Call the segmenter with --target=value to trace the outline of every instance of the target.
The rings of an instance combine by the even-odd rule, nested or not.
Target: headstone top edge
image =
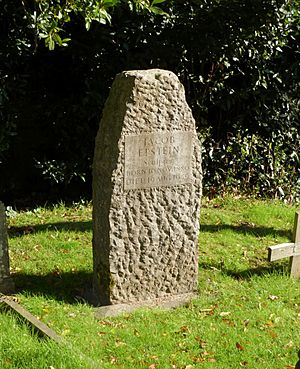
[[[159,79],[162,77],[166,77],[177,80],[179,81],[177,76],[172,72],[167,70],[155,68],[156,69],[151,69],[131,70],[120,72],[119,75],[129,77],[142,78],[155,79]]]
[[[181,129],[172,129],[156,130],[148,131],[150,130],[128,131],[124,131],[123,138],[124,139],[130,136],[130,137],[134,136],[135,137],[149,136],[160,135],[166,135],[175,134],[173,135],[186,134],[197,135],[197,133],[195,129],[189,128],[191,127],[185,128],[184,127]]]

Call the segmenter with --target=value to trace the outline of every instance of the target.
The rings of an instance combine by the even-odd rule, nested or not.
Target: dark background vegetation
[[[64,200],[91,197],[91,168],[95,137],[99,124],[102,110],[115,75],[123,70],[151,68],[169,69],[178,75],[185,87],[188,101],[193,111],[199,135],[203,142],[204,193],[210,196],[232,192],[239,194],[253,194],[260,197],[281,198],[294,201],[300,199],[300,161],[299,157],[300,135],[299,123],[300,69],[300,25],[298,1],[268,0],[214,0],[166,1],[159,4],[170,16],[158,15],[148,11],[140,12],[130,9],[126,1],[111,9],[111,24],[103,24],[93,21],[87,32],[84,18],[80,13],[70,12],[70,21],[65,23],[60,35],[70,39],[68,46],[46,45],[30,16],[36,9],[33,2],[24,4],[16,0],[6,2],[0,1],[0,81],[0,198],[11,204],[20,199],[24,202]]]

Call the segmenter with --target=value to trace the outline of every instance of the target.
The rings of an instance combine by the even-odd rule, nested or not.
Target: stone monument
[[[197,292],[198,266],[198,239],[202,174],[200,145],[196,133],[194,119],[185,99],[185,90],[173,72],[156,69],[152,70],[128,71],[118,74],[112,86],[103,114],[96,140],[93,167],[93,255],[94,265],[93,288],[94,302],[99,305],[109,305],[120,307],[120,311],[128,311],[133,306],[141,306],[175,301],[186,302]]]
[[[14,284],[10,275],[9,263],[8,248],[7,230],[6,223],[6,219],[5,208],[4,204],[0,201],[0,293],[5,294],[13,292],[14,288]]]

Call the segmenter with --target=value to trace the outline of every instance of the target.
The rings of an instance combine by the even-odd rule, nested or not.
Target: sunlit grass
[[[140,309],[134,313],[99,321],[94,320],[93,308],[80,298],[83,290],[91,281],[92,272],[91,225],[91,204],[77,204],[68,209],[62,204],[51,209],[40,208],[30,212],[21,212],[9,219],[11,265],[17,287],[17,299],[29,310],[65,338],[74,349],[39,339],[12,314],[2,313],[0,317],[0,368],[90,368],[92,364],[81,359],[80,351],[103,368],[179,368],[183,369],[200,368],[234,369],[243,368],[274,369],[293,368],[298,360],[297,353],[300,348],[299,324],[300,320],[300,282],[288,277],[288,259],[271,264],[267,262],[267,246],[290,240],[295,208],[278,202],[227,198],[210,201],[204,198],[201,216],[201,230],[199,238],[199,295],[187,306],[170,311]]]

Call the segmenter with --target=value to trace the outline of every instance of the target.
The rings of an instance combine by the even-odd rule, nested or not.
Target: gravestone
[[[153,70],[129,71],[117,75],[106,103],[96,140],[93,167],[93,242],[94,264],[93,293],[97,305],[113,305],[120,306],[120,311],[130,310],[133,305],[169,304],[187,301],[197,290],[198,268],[198,240],[201,186],[202,177],[200,144],[197,137],[194,120],[191,111],[186,102],[184,89],[176,76],[170,71],[154,69]]]
[[[8,246],[6,219],[5,208],[4,204],[0,201],[0,293],[5,294],[13,292],[14,288],[14,284],[10,275],[9,263]]]

